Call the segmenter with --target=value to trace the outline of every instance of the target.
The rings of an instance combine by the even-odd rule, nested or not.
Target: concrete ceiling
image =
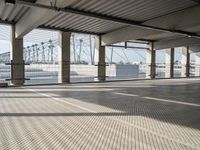
[[[200,33],[200,5],[195,7],[190,8],[170,14],[153,19],[147,21],[142,24],[168,29],[180,30],[188,32],[196,33],[196,34]],[[110,44],[114,43],[119,42],[123,39],[124,40],[134,40],[141,39],[153,41],[157,41],[165,39],[180,38],[187,37],[187,35],[185,35],[174,33],[158,31],[146,29],[141,28],[139,29],[135,27],[127,27],[122,29],[111,32],[103,35],[102,39],[105,44]]]
[[[124,41],[141,39],[144,40],[155,41],[158,48],[161,43],[164,43],[162,47],[176,46],[180,45],[185,46],[193,44],[199,44],[200,30],[200,4],[198,0],[150,0],[146,1],[130,0],[100,0],[57,0],[56,7],[59,9],[41,7],[42,6],[50,6],[50,0],[37,0],[34,4],[34,1],[17,0],[15,5],[13,4],[6,3],[2,0],[0,2],[0,18],[1,22],[13,23],[16,27],[16,35],[18,39],[22,37],[33,29],[38,27],[42,27],[52,29],[57,29],[67,31],[75,31],[102,35],[103,43],[106,45]],[[177,42],[172,42],[174,38]],[[190,35],[194,36],[191,38],[188,36]],[[40,7],[35,6],[37,3]],[[29,5],[26,5],[28,1]]]

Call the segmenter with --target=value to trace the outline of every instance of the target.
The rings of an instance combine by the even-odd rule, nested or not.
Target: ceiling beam
[[[84,34],[99,35],[101,34],[93,32],[88,32],[80,30],[66,29],[62,28],[52,27],[41,25],[42,26],[38,26],[37,28],[50,30],[54,30],[68,32],[80,33]],[[0,24],[11,25],[15,25],[15,22],[1,20],[0,18]]]
[[[35,7],[33,8],[29,6],[30,8],[26,14],[15,24],[16,38],[21,38],[35,28],[36,28],[41,25],[53,18],[57,15],[58,15],[58,12],[53,10],[48,9],[44,9],[40,7]],[[36,1],[36,3],[33,3],[29,1],[24,1],[16,0],[16,4],[24,3],[28,3],[32,5],[37,5],[49,6],[50,5],[49,1],[39,0]],[[59,0],[61,1],[57,1],[57,6],[63,8],[61,7],[65,7],[76,1],[77,0]]]
[[[96,35],[100,35],[100,34],[93,32],[88,32],[80,30],[66,29],[62,28],[52,27],[42,25],[37,28],[45,29],[54,30],[66,32],[71,32],[78,33],[87,34]]]
[[[9,21],[7,21],[0,19],[0,23],[2,24],[6,24],[13,25],[16,23]]]
[[[152,41],[156,41],[156,39],[160,39],[170,37],[177,34],[161,32],[162,31],[157,31],[145,29],[130,27],[126,27],[119,30],[114,31],[108,34],[102,35],[102,44],[105,45],[109,45],[111,44],[118,43],[131,40],[141,40]]]
[[[200,6],[196,6],[196,7],[189,8],[181,11],[163,16],[153,19],[147,21],[142,24],[170,29],[173,30],[183,30],[189,32],[198,30],[200,23]],[[193,36],[181,34],[175,32],[173,33],[169,32],[155,31],[156,30],[143,29],[132,27],[126,27],[121,29],[120,29],[103,35],[102,38],[103,42],[107,45],[107,44],[111,44],[124,41],[122,40],[124,39],[125,41],[130,40],[144,39],[148,40],[158,40],[172,36],[182,36],[191,37]],[[149,35],[150,32],[154,32],[153,33]],[[195,35],[194,37],[197,38]]]
[[[198,45],[193,45],[189,46],[189,48],[192,52],[200,52],[200,44]],[[199,54],[200,54],[200,53],[199,53]]]
[[[69,8],[63,8],[65,9],[61,9],[61,11],[69,13],[71,13],[85,16],[97,18],[110,21],[124,24],[136,27],[139,27],[143,29],[150,29],[156,31],[160,31],[170,33],[175,33],[186,36],[195,36],[200,38],[200,35],[194,34],[196,33],[187,32],[182,30],[170,29],[158,27],[145,24],[142,24],[142,22],[138,22],[136,21],[123,19],[115,17],[104,15],[96,13],[95,13],[81,10]]]
[[[195,33],[183,31],[183,30],[172,29],[157,27],[159,26],[153,26],[145,24],[142,24],[142,22],[138,22],[138,21],[124,19],[116,17],[114,17],[97,13],[75,9],[68,7],[62,8],[56,7],[52,7],[47,5],[31,3],[32,2],[28,2],[21,0],[17,0],[17,3],[26,6],[45,10],[49,10],[61,12],[70,13],[78,15],[84,15],[82,16],[92,17],[96,18],[110,21],[125,24],[123,25],[128,25],[136,27],[141,27],[139,28],[145,29],[164,32],[169,33],[175,33],[180,35],[196,37],[196,38],[200,38],[200,35],[195,34]]]
[[[200,44],[200,39],[196,38],[192,38],[192,37],[190,38],[185,37],[181,38],[171,39],[166,40],[162,40],[155,42],[154,41],[154,46],[155,50],[163,49],[172,48],[186,46],[196,45]]]

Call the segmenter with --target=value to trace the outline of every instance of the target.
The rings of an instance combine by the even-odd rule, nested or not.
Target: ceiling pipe
[[[53,6],[44,5],[37,3],[28,2],[23,0],[15,0],[15,3],[18,4],[29,7],[35,7],[39,8],[46,9],[59,12],[70,13],[74,14],[79,15],[96,18],[101,19],[118,23],[120,23],[124,24],[141,28],[148,29],[152,30],[165,32],[168,33],[172,33],[182,35],[187,37],[191,37],[200,38],[200,35],[193,33],[185,31],[179,30],[169,29],[152,26],[142,24],[142,22],[135,21],[119,18],[106,15],[104,15],[96,13],[80,10],[67,7],[65,8],[51,7]]]

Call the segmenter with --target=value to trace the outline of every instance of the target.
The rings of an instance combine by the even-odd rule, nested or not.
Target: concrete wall
[[[113,65],[106,66],[106,76],[116,76],[120,77],[122,76],[126,77],[128,76],[133,77],[137,77],[139,72],[139,65],[133,65],[111,64]],[[80,65],[71,64],[71,69],[70,74],[73,75],[80,75],[93,76],[97,76],[97,73],[98,67],[93,65],[86,65],[78,64]],[[55,72],[56,70],[58,73],[59,69],[59,65],[57,64],[32,64],[27,66],[26,67],[26,72],[33,72],[48,71],[52,72],[51,71]]]

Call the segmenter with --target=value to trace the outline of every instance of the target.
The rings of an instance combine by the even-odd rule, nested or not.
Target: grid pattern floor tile
[[[180,79],[178,80],[164,80],[148,81],[126,82],[120,82],[92,84],[59,85],[45,86],[30,86],[18,88],[0,88],[0,150],[135,150],[200,150],[200,144],[200,79],[194,79],[186,80]]]

